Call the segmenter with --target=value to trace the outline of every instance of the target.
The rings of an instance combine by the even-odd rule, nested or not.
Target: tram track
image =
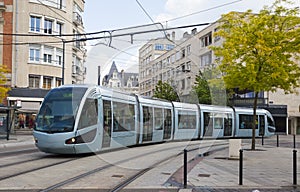
[[[144,157],[147,155],[152,155],[156,153],[167,151],[175,147],[170,147],[165,149],[156,151],[154,152],[152,151],[147,153],[143,153],[139,155],[134,156],[112,163],[99,167],[70,178],[57,183],[51,185],[39,191],[44,192],[46,192],[60,189],[64,186],[69,185],[72,183],[76,182],[94,174],[104,171],[110,168],[119,166],[124,163],[130,162],[131,160],[135,160],[139,158]],[[123,181],[112,187],[107,191],[111,191],[115,192],[121,190],[141,176],[159,165],[179,156],[182,155],[183,151],[180,152],[169,156],[165,158],[156,162],[153,164],[145,168],[140,170],[133,174]],[[187,149],[188,151],[192,151],[199,150],[199,149],[199,146],[191,149]],[[228,145],[228,142],[224,143],[213,145],[215,146],[219,146]],[[211,145],[201,146],[200,148],[204,148],[211,147]],[[200,145],[198,144],[193,144],[195,145]],[[192,146],[191,144],[189,147]]]
[[[40,170],[47,168],[48,168],[58,165],[70,162],[71,161],[73,161],[77,159],[77,158],[75,159],[71,159],[65,160],[58,162],[53,163],[46,165],[32,168],[32,169],[25,170],[11,174],[2,176],[0,176],[0,181],[1,181],[18,176],[29,173]],[[23,164],[29,162],[33,160],[25,160],[23,163]],[[20,165],[20,162],[19,164],[15,163],[12,163],[11,166],[16,165]],[[34,161],[37,161],[45,158],[38,158]],[[0,170],[2,173],[1,169]],[[5,168],[7,168],[6,166]],[[2,167],[3,169],[3,166]]]

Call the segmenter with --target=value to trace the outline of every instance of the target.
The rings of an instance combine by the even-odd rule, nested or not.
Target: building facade
[[[43,98],[32,97],[32,94],[26,95],[27,91],[23,89],[37,90],[40,89],[47,90],[65,84],[70,84],[83,83],[85,75],[84,63],[86,52],[83,42],[76,40],[84,37],[84,29],[82,17],[84,10],[85,0],[0,0],[0,36],[2,44],[0,47],[0,64],[8,68],[10,72],[7,76],[8,79],[7,86],[14,88],[7,97],[9,107],[15,105],[17,101],[23,103],[21,110],[26,111],[26,106],[36,106],[35,111],[39,110],[36,103],[40,103]],[[13,93],[25,91],[16,97]]]
[[[195,77],[202,71],[208,68],[213,68],[216,66],[215,61],[220,59],[215,56],[209,46],[218,46],[222,44],[223,39],[213,34],[218,30],[218,23],[215,22],[198,32],[194,29],[189,33],[186,32],[181,39],[177,40],[172,49],[168,50],[166,48],[166,44],[170,43],[170,41],[163,39],[152,40],[139,49],[139,56],[140,94],[149,96],[153,96],[156,84],[159,80],[170,83],[175,89],[180,97],[181,101],[185,102],[191,91],[195,81]],[[276,93],[266,92],[261,92],[259,95],[259,107],[266,108],[272,112],[280,132],[295,134],[300,134],[300,100],[298,95],[294,94],[285,95],[282,90],[278,90]],[[253,103],[254,94],[250,92],[246,93],[238,94],[238,98],[233,98],[232,103],[236,106],[245,106],[250,107]]]
[[[110,69],[108,74],[104,76],[103,80],[102,81],[102,86],[108,87],[114,89],[122,91],[129,93],[133,93],[137,94],[139,90],[138,75],[138,73],[132,73],[126,72],[123,70],[122,70],[119,72],[116,65],[114,61],[113,62]]]

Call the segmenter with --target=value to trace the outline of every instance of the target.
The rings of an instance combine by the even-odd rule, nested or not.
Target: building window
[[[34,16],[30,16],[30,31],[36,32],[40,32],[41,24],[41,17]]]
[[[63,51],[59,49],[56,49],[56,64],[60,66],[62,65],[63,61]]]
[[[43,80],[43,88],[46,89],[51,89],[51,84],[52,78],[50,77],[44,77]]]
[[[166,50],[172,50],[174,47],[174,45],[168,44],[166,46]]]
[[[54,51],[53,47],[51,47],[45,46],[44,49],[43,57],[43,61],[48,64],[52,64],[53,57],[53,53]]]
[[[212,62],[212,53],[210,52],[208,53],[207,53],[201,56],[201,66],[205,66],[211,64]]]
[[[46,19],[44,21],[44,33],[48,34],[52,34],[53,22],[52,20]]]
[[[56,32],[60,37],[62,35],[63,25],[62,23],[57,22],[56,25]]]
[[[39,86],[40,82],[40,76],[34,75],[29,75],[29,88],[37,88],[41,87]]]
[[[155,50],[164,50],[164,45],[162,44],[155,44]]]
[[[214,42],[216,42],[220,40],[222,38],[219,36],[215,36],[214,38]],[[214,32],[217,32],[219,29],[220,28],[216,28],[215,27]]]
[[[36,47],[31,47],[29,50],[29,60],[35,62],[39,62],[40,60],[40,48]]]
[[[206,47],[212,44],[212,33],[211,32],[207,34],[200,38],[201,46],[202,47]]]
[[[188,45],[186,49],[187,49],[187,55],[190,55],[191,53],[191,45]]]
[[[58,87],[62,85],[62,79],[60,78],[56,78],[55,86]]]
[[[48,54],[44,54],[44,58],[43,56],[44,59],[43,59],[45,63],[52,63],[52,55]]]

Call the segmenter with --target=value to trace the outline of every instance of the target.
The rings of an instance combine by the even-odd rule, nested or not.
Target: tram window
[[[152,138],[151,139],[152,135],[151,137],[153,130],[153,109],[152,107],[144,106],[143,107],[143,138],[144,136],[143,141],[144,139],[147,140],[151,140]]]
[[[267,115],[267,120],[268,126],[276,127],[275,126],[274,121],[268,116]]]
[[[113,102],[113,124],[114,122],[113,130],[114,132],[131,131],[135,130],[135,118],[134,120],[135,114],[134,106],[133,104],[117,102]]]
[[[157,130],[162,130],[163,128],[163,109],[159,108],[154,108],[154,125],[155,125],[154,129]]]
[[[212,114],[208,112],[204,112],[204,125],[205,129],[210,128],[208,127],[212,127],[212,120],[211,122],[212,118],[213,114]]]
[[[214,116],[214,129],[223,129],[223,114],[219,114],[215,113]]]
[[[178,112],[178,129],[196,129],[196,114],[195,112],[179,111]]]
[[[264,135],[265,127],[265,120],[263,115],[259,115],[259,128],[260,126],[259,131],[259,135]]]
[[[240,129],[252,129],[253,117],[253,115],[249,115],[241,114],[239,116],[239,121]],[[258,129],[258,125],[256,123],[256,129]]]
[[[80,129],[97,124],[98,114],[98,108],[97,110],[98,104],[97,99],[95,99],[87,98],[83,107],[82,112],[82,113],[79,120],[78,129]]]
[[[232,126],[232,115],[230,114],[226,114],[226,117],[224,119],[224,127],[227,128],[231,128]]]

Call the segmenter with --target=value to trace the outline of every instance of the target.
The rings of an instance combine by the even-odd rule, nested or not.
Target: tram
[[[243,108],[197,104],[164,101],[155,99],[151,99],[136,95],[124,93],[104,87],[93,85],[64,85],[57,88],[52,89],[46,96],[41,106],[37,116],[33,134],[35,140],[35,144],[39,150],[47,153],[66,154],[77,154],[97,152],[109,149],[138,145],[148,143],[153,143],[166,141],[211,138],[221,138],[252,137],[253,108]],[[257,109],[257,115],[256,136],[261,136],[268,137],[274,135],[275,131],[275,127],[273,117],[267,110],[261,109]]]

